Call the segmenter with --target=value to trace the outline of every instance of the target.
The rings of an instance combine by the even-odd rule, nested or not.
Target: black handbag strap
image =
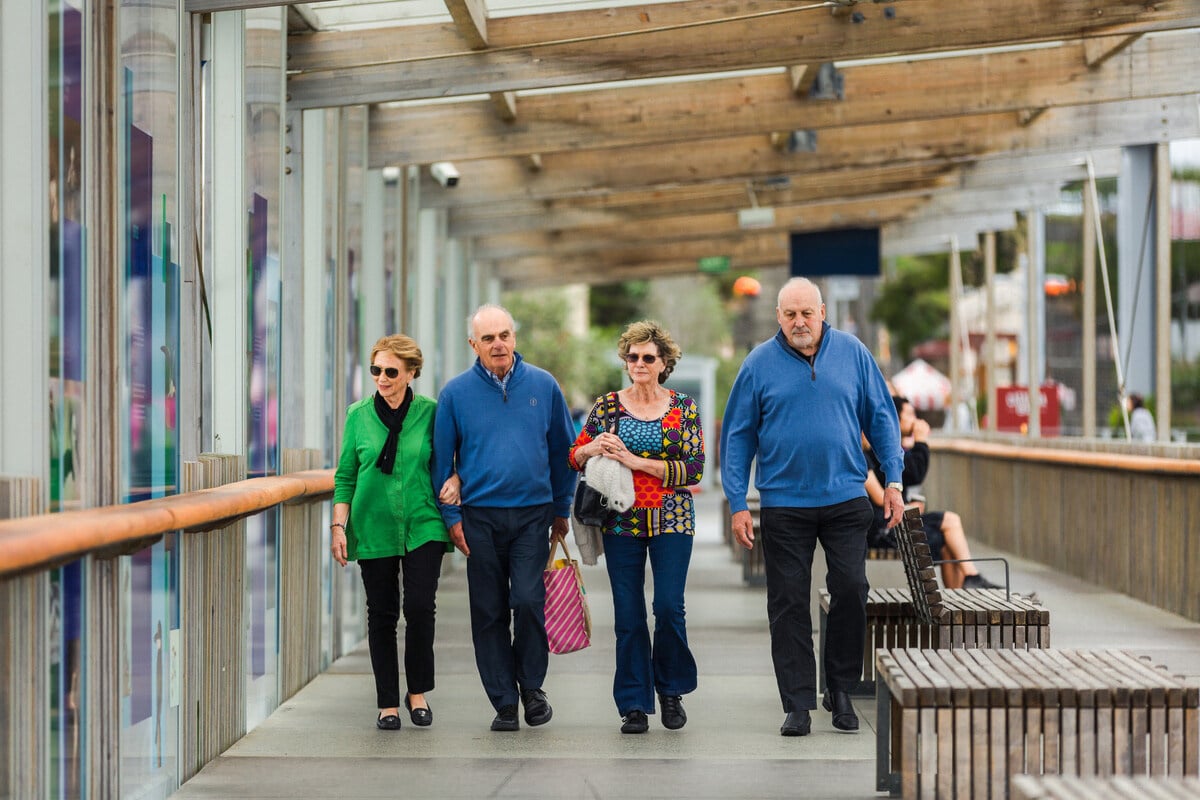
[[[617,392],[611,392],[605,395],[599,421],[602,429],[615,435],[619,420],[619,402]]]

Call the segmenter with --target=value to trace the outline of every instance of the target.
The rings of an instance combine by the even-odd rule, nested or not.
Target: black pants
[[[404,555],[362,560],[358,561],[367,600],[368,641],[377,694],[377,708],[400,707],[397,628],[401,607],[401,570],[403,574],[403,613],[405,621],[405,675],[408,693],[421,694],[434,688],[434,665],[435,599],[445,547],[443,542],[430,542]]]
[[[828,569],[826,584],[831,597],[823,660],[830,690],[850,690],[861,677],[868,589],[865,567],[866,535],[874,516],[869,500],[865,497],[830,506],[811,508],[761,508],[760,516],[763,552],[767,581],[767,600],[773,662],[784,712],[816,708],[816,674],[810,601],[812,562],[818,540],[825,551]]]

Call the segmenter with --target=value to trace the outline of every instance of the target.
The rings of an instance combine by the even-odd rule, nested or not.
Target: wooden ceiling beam
[[[747,206],[749,201],[746,181],[737,180],[656,191],[639,190],[540,201],[520,200],[489,206],[472,206],[449,209],[449,235],[459,238],[532,230],[560,230],[578,227],[646,223],[659,217],[728,211]],[[955,183],[955,163],[922,163],[867,169],[804,173],[789,177],[787,184],[757,188],[756,195],[760,204],[782,206],[822,202],[849,201],[865,196],[921,191]]]
[[[521,96],[521,119],[515,123],[500,120],[486,102],[474,102],[374,108],[370,120],[370,157],[372,166],[501,157],[582,149],[596,149],[772,132],[942,118],[1196,93],[1200,91],[1200,32],[1144,38],[1098,70],[1082,68],[1080,42],[1044,49],[843,68],[846,99],[832,103],[797,102],[784,75],[763,75],[637,87]]]
[[[490,19],[488,25],[489,50],[465,51],[452,25],[418,25],[289,37],[289,68],[297,71],[288,80],[289,105],[294,108],[324,107],[488,93],[729,70],[991,46],[1200,27],[1200,6],[1192,2],[1131,3],[1124,0],[1012,0],[1003,4],[962,3],[958,0],[914,0],[886,5],[860,4],[863,22],[856,23],[816,10],[766,15],[757,0],[686,0],[678,2]]]
[[[1091,69],[1096,69],[1114,56],[1122,52],[1139,39],[1141,34],[1100,37],[1084,40],[1083,44],[1085,65]]]
[[[481,50],[488,47],[488,18],[486,4],[481,0],[445,0],[445,4],[460,34],[469,47],[474,50]]]
[[[691,239],[685,242],[611,247],[607,249],[576,254],[558,254],[499,259],[492,261],[497,276],[509,284],[530,285],[572,282],[599,283],[661,275],[698,273],[697,260],[702,257],[718,255],[729,257],[733,271],[742,271],[762,267],[787,265],[789,261],[788,233],[773,231],[740,231],[732,234]],[[957,237],[961,250],[974,250],[978,234],[988,230],[1007,230],[1015,226],[1015,216],[1009,211],[946,216],[935,221],[922,221],[918,224],[891,222],[881,226],[881,252],[885,257],[921,252],[945,252],[949,250],[951,236]]]
[[[768,229],[741,229],[737,210],[660,217],[651,225],[624,223],[559,231],[520,232],[473,239],[473,252],[477,257],[490,260],[514,258],[544,253],[556,256],[573,255],[611,248],[614,242],[667,244],[717,236],[754,235],[767,232],[784,232],[866,225],[880,225],[912,214],[927,204],[931,190],[902,195],[876,196],[864,198],[773,207],[776,223]]]
[[[762,135],[668,145],[625,148],[615,159],[608,151],[584,151],[544,155],[544,171],[531,177],[514,158],[457,163],[462,175],[459,187],[446,191],[430,180],[422,184],[422,203],[427,207],[469,206],[637,189],[667,188],[691,183],[762,179],[843,168],[895,165],[932,160],[966,160],[992,153],[1074,151],[1089,147],[1111,147],[1200,136],[1194,96],[1098,104],[1049,110],[1036,126],[1021,127],[1011,114],[972,115],[953,119],[850,127],[822,133],[816,152],[790,155],[775,152]]]

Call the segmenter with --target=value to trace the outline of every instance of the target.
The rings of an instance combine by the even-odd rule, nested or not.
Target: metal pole
[[[1155,323],[1155,381],[1157,440],[1161,442],[1169,441],[1171,422],[1171,357],[1170,336],[1171,314],[1171,234],[1170,230],[1171,178],[1169,143],[1158,143],[1155,154],[1155,243],[1156,265],[1154,315]]]
[[[1096,249],[1098,240],[1095,235],[1094,206],[1093,192],[1086,187],[1083,191],[1082,230],[1082,257],[1081,276],[1083,293],[1082,302],[1082,432],[1084,437],[1096,437],[1096,281]]]
[[[1119,356],[1121,351],[1119,335],[1116,327],[1105,251],[1103,246],[1102,229],[1093,162],[1089,154],[1087,158],[1088,186],[1091,197],[1093,220],[1097,245],[1096,248],[1100,258],[1100,272],[1104,289],[1110,333],[1113,339],[1114,367],[1118,383],[1121,410],[1126,438],[1130,439],[1130,430],[1128,412],[1125,402],[1125,383]]]
[[[984,351],[984,360],[987,406],[987,430],[994,433],[997,429],[998,408],[996,406],[997,401],[995,356],[996,348],[996,318],[995,295],[996,255],[996,239],[994,231],[986,231],[984,238],[984,252],[986,307],[986,329]]]

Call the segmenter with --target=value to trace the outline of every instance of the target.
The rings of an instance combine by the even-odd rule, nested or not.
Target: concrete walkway
[[[432,727],[418,730],[406,718],[401,732],[376,731],[373,682],[365,643],[335,664],[179,790],[177,798],[690,798],[874,798],[875,701],[855,701],[863,727],[857,735],[835,732],[825,711],[814,712],[813,734],[798,739],[778,736],[782,713],[770,663],[764,589],[742,586],[740,567],[721,540],[720,494],[708,493],[698,499],[699,526],[687,594],[690,639],[700,670],[700,687],[684,700],[690,721],[682,731],[666,731],[654,716],[648,735],[622,735],[611,695],[613,659],[611,595],[603,565],[584,569],[594,624],[594,646],[575,654],[552,657],[546,690],[555,712],[550,724],[513,733],[490,733],[492,713],[475,670],[469,629],[464,568],[446,574],[439,593],[438,690],[428,695],[436,718]],[[1175,673],[1200,676],[1200,625],[1031,563],[1013,559],[1013,590],[1035,591],[1051,612],[1052,643],[1060,647],[1121,647],[1149,655]],[[870,562],[872,585],[904,585],[899,562]],[[996,555],[976,545],[976,556]],[[992,563],[989,578],[1002,577]]]

